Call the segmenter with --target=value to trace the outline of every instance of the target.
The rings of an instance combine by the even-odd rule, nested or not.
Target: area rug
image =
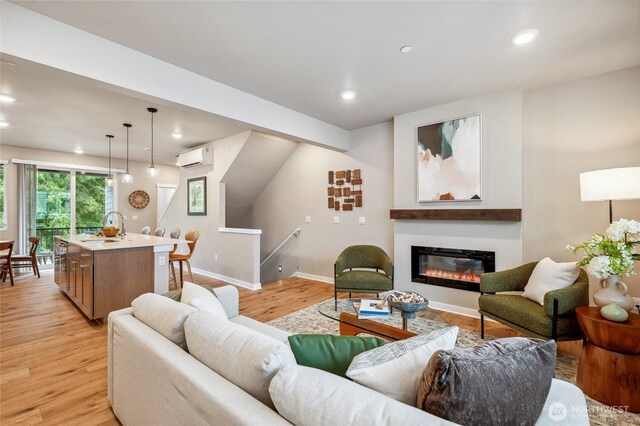
[[[294,334],[339,334],[339,322],[323,315],[318,312],[319,303],[271,321],[268,324]],[[640,415],[629,413],[614,409],[586,396],[589,418],[592,425],[620,426],[625,425],[640,425]],[[555,378],[567,381],[575,384],[578,361],[577,357],[558,352],[555,373]],[[460,329],[456,347],[470,347],[483,343],[479,333],[471,331]],[[443,327],[441,323],[432,321],[433,330]]]

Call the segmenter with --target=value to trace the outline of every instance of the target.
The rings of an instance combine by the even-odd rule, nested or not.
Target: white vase
[[[628,312],[632,310],[634,306],[634,300],[628,293],[628,288],[626,284],[620,280],[619,275],[610,275],[609,277],[600,281],[600,288],[594,293],[593,298],[596,305],[601,308],[612,303],[620,307]]]

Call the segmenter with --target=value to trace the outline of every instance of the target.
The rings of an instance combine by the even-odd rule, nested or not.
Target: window
[[[4,164],[0,164],[0,229],[3,229],[7,227],[5,208],[5,192],[6,194],[5,185],[5,180],[4,176],[5,166]]]

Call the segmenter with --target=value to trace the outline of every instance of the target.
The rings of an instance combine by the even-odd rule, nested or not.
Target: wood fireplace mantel
[[[429,220],[452,221],[494,221],[521,222],[522,209],[392,209],[390,212],[390,219]]]

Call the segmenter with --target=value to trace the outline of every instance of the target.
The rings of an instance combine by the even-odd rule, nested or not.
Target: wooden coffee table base
[[[416,336],[416,333],[401,329],[374,321],[370,320],[360,320],[356,315],[346,312],[342,312],[339,319],[340,327],[340,335],[353,336],[362,333],[364,333],[376,336],[393,341],[405,339]]]

